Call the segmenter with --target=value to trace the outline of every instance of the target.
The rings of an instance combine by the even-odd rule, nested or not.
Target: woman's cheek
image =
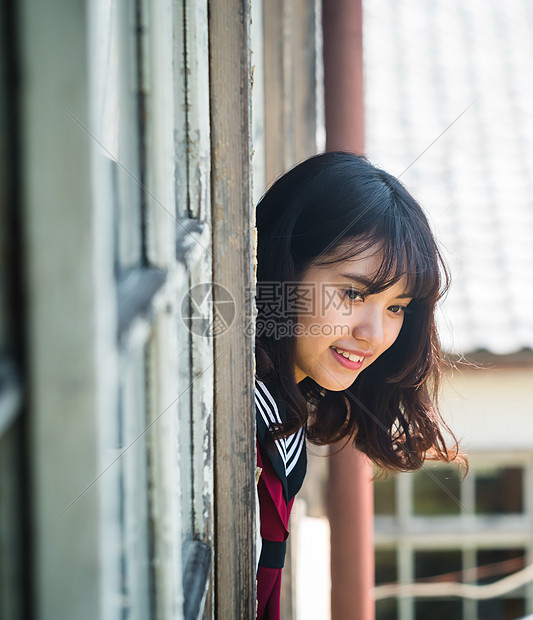
[[[396,323],[391,326],[391,334],[389,338],[387,339],[388,343],[386,348],[385,350],[391,347],[397,339],[400,333],[402,325],[403,325],[403,316],[402,319],[395,319]]]

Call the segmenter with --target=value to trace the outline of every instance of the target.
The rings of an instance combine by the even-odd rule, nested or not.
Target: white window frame
[[[476,550],[500,548],[523,548],[530,562],[533,556],[533,454],[525,452],[505,453],[477,453],[469,455],[470,473],[461,484],[461,514],[438,517],[413,515],[413,476],[408,473],[396,475],[396,516],[375,516],[375,549],[397,549],[398,580],[399,584],[410,584],[414,579],[414,555],[416,551],[436,549],[456,549],[462,552],[464,569],[475,568]],[[523,467],[524,513],[519,515],[500,515],[488,518],[482,515],[475,515],[474,472],[484,466],[497,467],[514,466]],[[400,597],[398,601],[398,620],[411,620],[414,616],[414,597]],[[476,620],[476,601],[464,599],[463,610],[465,620]],[[531,583],[526,588],[526,613],[533,613],[533,587]]]

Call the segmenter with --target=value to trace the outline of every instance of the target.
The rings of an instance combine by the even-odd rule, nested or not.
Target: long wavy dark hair
[[[434,318],[435,306],[449,286],[449,276],[422,208],[397,178],[371,164],[366,157],[345,152],[331,152],[315,156],[297,165],[274,183],[259,202],[256,212],[258,239],[257,271],[256,370],[259,379],[274,382],[287,403],[288,418],[285,424],[273,430],[273,436],[289,435],[306,423],[308,439],[317,444],[330,444],[344,439],[349,440],[381,468],[387,470],[406,471],[420,468],[425,459],[466,462],[451,431],[446,425],[438,410],[438,389],[443,361]],[[406,275],[412,300],[395,343],[361,373],[348,390],[328,391],[309,377],[299,383],[295,382],[295,336],[280,337],[280,333],[291,334],[291,312],[272,312],[272,297],[261,294],[262,288],[276,283],[297,282],[311,265],[324,265],[351,258],[377,243],[382,250],[384,260],[365,294],[379,293]],[[444,434],[449,434],[454,446],[448,447]],[[265,324],[273,322],[275,329],[264,330]],[[339,248],[346,250],[339,256]]]

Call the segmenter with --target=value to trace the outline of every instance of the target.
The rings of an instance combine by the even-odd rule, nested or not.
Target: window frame
[[[476,554],[478,550],[499,548],[504,549],[523,548],[527,557],[533,557],[533,537],[530,525],[533,519],[533,453],[524,452],[518,453],[479,452],[469,455],[470,472],[460,484],[461,513],[457,515],[435,516],[419,516],[413,514],[413,476],[408,473],[397,474],[395,487],[397,511],[395,516],[375,516],[375,550],[397,550],[398,583],[409,584],[414,580],[414,554],[418,551],[456,549],[461,551],[463,570],[476,567]],[[475,505],[474,483],[475,471],[485,466],[498,467],[523,467],[524,514],[496,514],[488,519],[485,515],[476,515],[474,511]],[[412,620],[415,612],[415,597],[397,597],[398,620]],[[477,616],[477,600],[463,599],[463,614],[465,620],[474,620]],[[530,583],[525,589],[526,613],[531,613],[533,606],[533,588]]]

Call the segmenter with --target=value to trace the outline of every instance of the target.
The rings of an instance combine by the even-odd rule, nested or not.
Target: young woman
[[[437,398],[441,359],[434,315],[436,303],[448,286],[448,276],[426,218],[419,204],[396,178],[372,165],[365,157],[343,152],[316,155],[292,169],[273,184],[257,206],[258,252],[256,304],[258,312],[256,324],[256,403],[259,480],[258,485],[262,546],[257,574],[259,620],[280,618],[280,590],[289,515],[295,495],[301,487],[306,471],[306,440],[323,445],[344,440],[351,443],[384,470],[403,471],[419,469],[426,458],[450,461],[458,456],[457,445],[447,448],[442,431],[449,431],[438,413]]]

